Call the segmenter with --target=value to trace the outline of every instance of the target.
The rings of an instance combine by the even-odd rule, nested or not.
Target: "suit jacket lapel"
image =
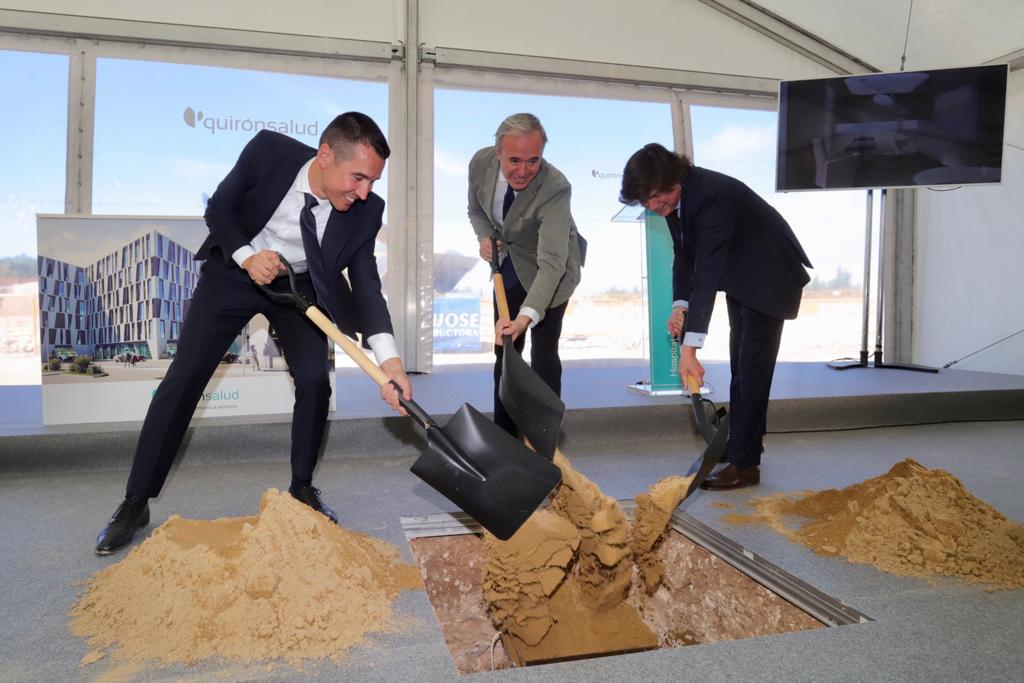
[[[357,229],[355,222],[350,219],[351,208],[349,212],[341,212],[334,210],[330,214],[321,246],[321,250],[325,265],[329,273],[337,274],[340,270],[337,262],[345,246],[352,236],[353,231]]]
[[[670,228],[680,234],[682,233],[683,222],[675,210],[666,217],[666,222]]]
[[[692,209],[696,204],[700,194],[701,172],[698,167],[692,166],[686,180],[681,182],[682,193],[681,191],[682,213],[680,227],[681,230],[690,225],[692,214]]]
[[[482,203],[485,212],[494,226],[500,224],[500,217],[494,216],[493,213],[496,185],[498,176],[498,161],[496,157],[487,166],[482,181],[482,189],[484,201]]]

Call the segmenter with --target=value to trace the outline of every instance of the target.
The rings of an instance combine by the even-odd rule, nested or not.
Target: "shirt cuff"
[[[703,348],[706,335],[705,333],[685,332],[682,345],[697,348]]]
[[[688,311],[688,301],[680,299],[681,300],[674,300],[672,304],[672,308],[681,308]]]
[[[528,328],[532,328],[540,322],[540,314],[536,310],[529,307],[524,306],[520,308],[518,315],[527,315],[532,321]]]
[[[249,245],[244,245],[232,253],[232,258],[238,265],[244,269],[243,263],[248,258],[257,252]]]
[[[385,361],[399,356],[395,337],[389,333],[379,333],[369,336],[366,340],[374,355],[378,366]]]

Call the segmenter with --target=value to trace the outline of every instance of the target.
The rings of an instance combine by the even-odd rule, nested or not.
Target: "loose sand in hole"
[[[398,549],[383,541],[341,528],[287,494],[271,489],[263,495],[258,516],[201,521],[173,516],[123,560],[94,575],[79,603],[71,610],[71,631],[96,649],[82,660],[83,666],[101,659],[107,649],[116,647],[116,658],[131,661],[154,660],[160,664],[187,663],[218,657],[245,662],[282,659],[297,666],[304,659],[328,658],[340,661],[351,647],[365,643],[367,633],[399,631],[404,625],[392,612],[392,602],[401,590],[423,587],[417,567],[400,563]]]
[[[972,495],[955,476],[941,469],[929,469],[909,458],[894,465],[888,473],[839,490],[831,489],[791,498],[783,494],[752,500],[753,515],[732,514],[723,516],[724,522],[764,524],[823,555],[840,556],[852,562],[869,564],[896,575],[927,577],[950,576],[1007,589],[1024,588],[1024,526],[1014,523],[988,504]],[[805,519],[800,527],[793,530],[782,521],[784,515],[796,515]]]
[[[570,522],[580,531],[581,539],[576,559],[576,572],[581,583],[582,593],[587,606],[598,611],[616,606],[624,600],[629,589],[633,568],[630,561],[629,524],[618,502],[601,492],[597,485],[575,470],[567,458],[560,452],[556,452],[554,462],[562,471],[562,481],[556,489],[550,508]]]
[[[535,645],[548,634],[557,616],[552,611],[551,596],[563,582],[580,542],[580,534],[570,522],[547,510],[539,510],[506,542],[501,541],[486,533],[487,557],[484,569],[484,592],[493,619],[528,645]]]
[[[670,477],[657,483],[650,492],[639,495],[632,529],[619,504],[578,471],[561,452],[556,452],[554,462],[562,470],[562,479],[548,507],[537,511],[510,540],[502,542],[487,534],[484,590],[491,617],[500,630],[510,635],[513,661],[544,661],[596,653],[642,649],[657,646],[657,639],[626,600],[631,587],[636,565],[648,590],[653,591],[662,580],[664,570],[654,551],[665,532],[670,517],[684,495],[691,478]]]
[[[669,521],[676,507],[680,504],[693,477],[672,476],[657,482],[649,492],[638,495],[635,499],[637,504],[632,525],[632,540],[631,544],[634,561],[648,593],[653,592],[664,578],[664,567],[658,554],[654,552],[656,546],[664,536]]]

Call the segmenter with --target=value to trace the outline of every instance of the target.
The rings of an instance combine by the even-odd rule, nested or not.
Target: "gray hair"
[[[538,117],[529,113],[518,113],[509,116],[500,124],[495,134],[495,147],[500,153],[500,147],[502,138],[507,135],[518,136],[524,135],[538,130],[545,145],[548,140],[545,130]]]

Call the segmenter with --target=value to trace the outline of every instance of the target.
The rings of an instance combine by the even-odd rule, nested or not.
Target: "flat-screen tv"
[[[778,191],[935,186],[1001,182],[1001,170],[1008,66],[1003,65],[860,75],[784,82],[780,83],[776,187]]]

